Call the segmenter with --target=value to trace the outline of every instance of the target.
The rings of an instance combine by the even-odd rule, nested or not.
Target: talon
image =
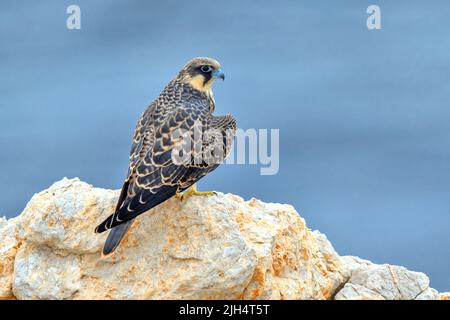
[[[175,198],[180,201],[183,201],[183,193],[178,193],[178,192],[175,194]]]
[[[190,187],[183,193],[179,194],[181,195],[176,194],[176,196],[180,198],[181,202],[182,201],[190,197],[191,196],[212,196],[217,195],[217,192],[213,191],[198,191],[196,188],[195,184]]]

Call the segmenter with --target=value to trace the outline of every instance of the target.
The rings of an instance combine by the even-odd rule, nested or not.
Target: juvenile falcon
[[[103,255],[111,254],[117,248],[131,224],[134,218],[174,196],[182,199],[192,195],[210,196],[214,192],[197,192],[194,183],[216,168],[229,153],[232,139],[236,130],[236,121],[232,115],[214,116],[215,105],[212,89],[213,81],[226,78],[218,61],[210,58],[194,58],[185,65],[174,79],[168,83],[161,93],[142,114],[136,127],[130,154],[128,174],[123,185],[115,211],[95,229],[96,233],[101,233],[111,229],[103,249]]]

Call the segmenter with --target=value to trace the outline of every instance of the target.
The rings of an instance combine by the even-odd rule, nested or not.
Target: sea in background
[[[450,35],[450,2],[442,0],[350,1],[210,1],[121,1],[117,0],[35,1],[2,0],[0,4],[0,215],[13,217],[19,214],[33,194],[44,189],[63,177],[77,177],[98,187],[119,189],[125,176],[132,133],[139,115],[187,60],[196,56],[211,56],[221,61],[227,81],[215,84],[216,114],[235,114],[240,128],[280,128],[280,169],[277,175],[261,177],[259,165],[224,165],[198,184],[201,190],[213,189],[270,202],[291,203],[312,228],[325,233],[340,254],[356,255],[376,262],[402,265],[430,276],[431,286],[441,291],[450,291]],[[82,30],[67,30],[66,9],[71,3],[81,6]],[[367,30],[367,6],[375,3],[381,7],[382,30]]]

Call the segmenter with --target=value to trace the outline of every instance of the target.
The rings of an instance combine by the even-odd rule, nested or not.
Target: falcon
[[[218,167],[230,151],[232,140],[236,131],[236,121],[232,115],[214,116],[215,104],[212,88],[213,82],[217,79],[226,79],[218,60],[200,57],[192,59],[185,65],[174,79],[170,81],[160,94],[141,115],[135,130],[129,160],[128,173],[124,182],[114,213],[96,227],[95,232],[100,233],[110,230],[102,252],[106,256],[113,253],[120,243],[135,218],[174,196],[183,201],[190,196],[213,196],[215,192],[198,192],[194,186],[197,181]]]

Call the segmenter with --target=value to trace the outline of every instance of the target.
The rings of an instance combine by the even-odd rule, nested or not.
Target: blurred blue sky
[[[228,80],[215,85],[216,113],[233,113],[241,128],[280,128],[280,172],[274,176],[259,176],[259,166],[223,166],[199,183],[199,188],[236,193],[248,199],[253,196],[268,201],[293,204],[312,228],[326,233],[339,253],[357,255],[377,262],[403,265],[414,270],[426,272],[431,278],[431,285],[440,290],[450,290],[450,99],[449,30],[450,2],[442,0],[350,1],[147,1],[89,0],[69,1],[32,1],[1,0],[0,8],[0,214],[11,217],[20,213],[32,195],[65,176],[76,177],[100,187],[119,188],[126,172],[131,136],[139,115],[187,60],[196,56],[211,56],[221,61]],[[77,3],[82,9],[82,30],[70,32],[66,27],[66,6]],[[366,7],[378,3],[382,13],[382,30],[370,31],[366,28]]]

